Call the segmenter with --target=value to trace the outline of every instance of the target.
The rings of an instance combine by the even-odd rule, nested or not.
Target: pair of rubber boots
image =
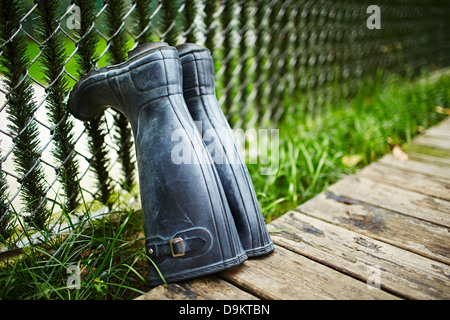
[[[129,52],[129,60],[121,64],[92,71],[80,79],[71,92],[68,104],[70,112],[79,120],[90,120],[101,114],[108,105],[123,113],[130,122],[134,134],[146,244],[146,252],[153,263],[149,263],[150,284],[154,286],[162,283],[179,281],[220,271],[240,264],[249,257],[258,256],[271,252],[274,247],[266,228],[246,165],[241,156],[227,121],[217,101],[215,94],[214,65],[209,50],[194,44],[184,44],[176,48],[169,46],[162,41],[142,45]]]

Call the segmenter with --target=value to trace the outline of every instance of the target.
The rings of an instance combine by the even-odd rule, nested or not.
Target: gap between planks
[[[428,163],[418,160],[411,159],[405,162],[395,159],[391,154],[387,154],[377,161],[376,163],[380,163],[384,165],[409,171],[419,173],[426,175],[440,178],[450,181],[450,167],[445,166],[432,163]]]
[[[449,201],[450,199],[450,179],[438,177],[394,167],[389,166],[381,162],[376,162],[369,165],[357,173],[360,176],[366,177],[378,182],[382,182],[400,188]]]
[[[138,297],[136,300],[176,300],[180,299],[193,300],[258,300],[258,297],[246,292],[214,275],[211,275],[182,282],[165,285],[161,285]]]
[[[387,184],[383,182],[374,181],[363,176],[357,175],[351,175],[339,181],[328,188],[329,192],[356,200],[392,211],[401,213],[408,216],[434,223],[441,226],[450,227],[450,201],[440,199]]]
[[[263,257],[249,259],[239,266],[212,276],[198,278],[178,283],[158,286],[136,300],[177,299],[197,300],[214,299],[228,299],[251,300],[255,299],[278,300],[349,300],[364,299],[393,300],[400,299],[389,293],[369,285],[365,282],[359,280],[283,247],[276,245],[275,251]]]
[[[450,299],[450,284],[448,280],[450,276],[450,266],[424,257],[381,241],[375,240],[352,231],[292,210],[269,225],[273,241],[277,244],[363,281],[370,279],[376,280],[381,288],[407,299]]]
[[[247,260],[241,265],[226,272],[222,272],[220,276],[235,285],[264,299],[289,300],[325,300],[332,299],[337,300],[378,299],[389,300],[398,299],[396,296],[368,285],[364,282],[295,252],[277,245],[275,251],[267,256]]]
[[[316,218],[353,231],[358,233],[398,247],[446,264],[450,264],[449,248],[450,240],[450,236],[449,229],[438,225],[396,212],[388,210],[362,202],[341,196],[338,196],[327,192],[320,194],[297,208],[295,210]]]

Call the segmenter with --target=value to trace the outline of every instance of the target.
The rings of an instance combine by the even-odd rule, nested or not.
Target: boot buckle
[[[171,251],[172,257],[180,257],[185,255],[185,252],[183,244],[183,239],[181,238],[174,238],[169,240],[169,243]],[[174,246],[176,246],[176,251],[174,250]]]

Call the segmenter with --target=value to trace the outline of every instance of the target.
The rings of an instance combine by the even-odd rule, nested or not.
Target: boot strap
[[[200,228],[195,228],[179,232],[169,239],[158,237],[151,238],[146,240],[146,249],[150,257],[178,257],[199,255],[207,251],[211,244],[211,236],[207,230]]]

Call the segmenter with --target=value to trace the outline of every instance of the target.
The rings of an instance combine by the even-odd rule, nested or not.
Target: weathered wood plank
[[[446,166],[439,165],[430,163],[426,163],[418,161],[410,160],[404,162],[396,159],[390,154],[384,156],[376,162],[378,162],[390,166],[402,169],[427,175],[435,176],[447,180],[445,181],[450,181],[450,168]]]
[[[447,138],[447,140],[450,136],[450,127],[446,128],[447,127],[442,127],[434,126],[436,127],[432,127],[426,130],[425,134],[433,136]]]
[[[438,129],[450,130],[450,117],[447,118],[436,125],[432,127]]]
[[[425,134],[420,135],[413,139],[413,143],[416,144],[435,147],[438,148],[446,150],[450,150],[450,136],[440,135],[434,135],[425,133]]]
[[[161,285],[138,297],[136,300],[257,300],[258,298],[236,287],[229,283],[214,276],[208,276],[194,279],[184,282],[165,285]]]
[[[412,152],[408,152],[408,155],[411,160],[422,162],[429,164],[433,164],[441,167],[441,168],[445,167],[449,167],[450,169],[450,159],[442,157],[437,157],[432,155],[421,153]]]
[[[416,192],[402,189],[380,182],[375,181],[358,175],[351,175],[339,181],[328,189],[330,192],[357,200],[414,217],[441,225],[446,227],[450,227],[450,202],[445,200],[440,199],[421,194]]]
[[[423,174],[389,166],[379,162],[374,162],[358,172],[358,176],[363,176],[371,179],[375,181],[378,181],[393,185],[397,187],[414,191],[422,194],[440,198],[446,200],[450,200],[450,180],[442,179],[438,177]]]
[[[353,231],[396,246],[443,263],[450,264],[450,229],[440,226],[408,216],[394,212],[362,202],[328,193],[322,193],[307,202],[296,208],[297,211],[307,214]]]
[[[450,167],[450,151],[445,150],[434,147],[427,145],[421,145],[413,143],[404,146],[404,151],[409,155],[409,159],[418,161],[437,165],[443,167]]]
[[[396,297],[381,290],[372,288],[365,283],[309,259],[303,256],[278,246],[277,245],[275,251],[267,256],[247,260],[241,265],[228,271],[221,273],[221,277],[258,296],[265,299],[290,300],[317,299],[317,300],[334,299],[397,299]]]
[[[408,299],[450,299],[450,266],[424,257],[383,242],[370,238],[346,229],[300,213],[292,211],[270,223],[268,227],[271,232],[272,239],[278,245],[303,255],[366,282],[372,280],[382,288]]]

